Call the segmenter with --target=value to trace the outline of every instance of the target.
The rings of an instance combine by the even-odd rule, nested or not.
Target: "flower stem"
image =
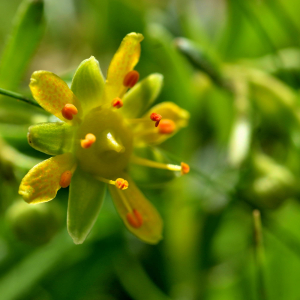
[[[37,107],[42,108],[40,105],[32,100],[25,97],[24,96],[17,93],[0,88],[0,94],[16,99],[17,99],[26,103]]]

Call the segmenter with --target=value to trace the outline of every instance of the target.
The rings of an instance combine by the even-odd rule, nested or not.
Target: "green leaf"
[[[133,299],[140,300],[150,300],[154,299],[159,300],[171,300],[171,298],[164,294],[155,284],[151,279],[141,264],[134,258],[123,251],[123,252],[118,255],[114,256],[113,260],[116,273],[120,280],[120,282],[123,287]],[[137,281],[140,284],[136,284]]]
[[[67,221],[68,231],[73,240],[75,244],[82,244],[91,230],[97,218],[105,196],[106,184],[97,180],[94,177],[83,171],[78,167],[73,176],[70,187],[70,191],[68,207],[68,212]]]
[[[44,4],[42,0],[24,0],[20,6],[15,19],[15,24],[12,32],[4,50],[0,63],[0,87],[8,89],[15,89],[19,83],[29,62],[41,39],[43,34],[45,25],[44,18]]]
[[[121,111],[125,117],[132,118],[138,117],[142,115],[150,106],[154,101],[157,97],[161,90],[163,82],[163,75],[156,73],[150,75],[144,79],[139,83],[132,88],[124,97],[124,106]]]
[[[104,88],[105,82],[98,62],[93,56],[88,59],[84,60],[79,66],[76,71],[74,75],[71,88],[74,93],[81,103],[83,109],[86,113],[89,110],[102,104],[101,102],[101,98]]]

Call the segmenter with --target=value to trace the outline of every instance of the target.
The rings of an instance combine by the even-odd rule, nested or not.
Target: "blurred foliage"
[[[54,202],[31,207],[20,201],[17,194],[19,183],[26,172],[35,164],[47,156],[32,149],[27,143],[26,132],[30,125],[51,120],[50,116],[42,110],[3,95],[0,99],[0,300],[96,300],[131,299],[138,300],[197,299],[220,300],[234,299],[253,300],[257,299],[290,300],[299,298],[298,279],[300,275],[300,191],[299,186],[300,164],[300,106],[299,99],[300,77],[300,2],[296,0],[162,0],[89,0],[85,1],[65,0],[13,0],[0,2],[0,87],[31,98],[28,83],[31,73],[36,70],[49,70],[59,75],[69,84],[76,67],[81,61],[93,55],[99,60],[104,73],[113,54],[124,36],[131,31],[143,33],[142,56],[137,68],[142,78],[151,73],[161,73],[164,77],[164,86],[157,102],[172,101],[191,112],[190,125],[162,145],[162,150],[152,149],[137,154],[166,163],[190,162],[191,170],[189,175],[176,179],[173,173],[132,167],[131,171],[145,194],[159,210],[165,223],[164,240],[156,246],[145,245],[127,232],[116,213],[108,195],[97,222],[84,245],[74,245],[65,228],[67,199],[67,190],[60,191]]]

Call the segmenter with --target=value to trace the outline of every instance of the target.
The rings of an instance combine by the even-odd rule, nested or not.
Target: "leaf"
[[[44,18],[44,3],[40,0],[24,0],[21,4],[15,18],[14,27],[12,32],[3,52],[0,63],[0,87],[8,89],[15,89],[18,85],[30,60],[42,37],[45,25]]]

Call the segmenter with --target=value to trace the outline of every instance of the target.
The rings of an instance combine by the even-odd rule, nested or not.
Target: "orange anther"
[[[142,226],[143,222],[143,218],[139,211],[135,209],[133,209],[133,213],[128,213],[126,217],[127,217],[127,220],[132,227],[136,228],[140,228]]]
[[[86,149],[92,146],[92,145],[96,140],[96,138],[94,134],[89,133],[89,135],[88,133],[85,137],[85,139],[81,140],[81,147],[85,149]]]
[[[139,78],[139,73],[137,71],[133,70],[129,72],[128,72],[124,78],[123,83],[123,84],[125,87],[129,87],[131,88],[138,82]]]
[[[156,128],[159,124],[162,118],[162,117],[161,115],[156,113],[152,113],[150,116],[150,118],[151,120],[156,122],[155,125]]]
[[[68,120],[72,120],[73,119],[73,115],[76,115],[78,112],[77,108],[72,104],[66,104],[61,111],[63,117]]]
[[[71,181],[72,176],[72,172],[68,170],[64,172],[63,172],[60,179],[59,184],[62,188],[65,188],[69,186]]]
[[[181,162],[181,174],[183,175],[189,173],[190,169],[189,165],[183,162]]]
[[[127,181],[122,178],[118,178],[115,182],[115,186],[120,189],[123,190],[127,189],[129,184],[128,185],[128,181]]]
[[[169,119],[165,119],[161,120],[158,127],[159,131],[159,133],[164,134],[170,134],[174,132],[176,128],[176,126],[175,122]]]
[[[123,105],[123,101],[119,98],[118,97],[116,98],[112,101],[112,106],[116,108],[121,108]]]

